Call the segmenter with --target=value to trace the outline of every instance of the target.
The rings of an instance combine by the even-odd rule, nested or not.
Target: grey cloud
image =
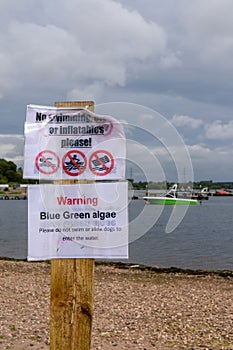
[[[144,0],[88,0],[50,1],[24,0],[0,1],[0,9],[2,16],[0,27],[0,78],[1,134],[16,134],[23,133],[26,105],[30,103],[48,105],[53,105],[55,101],[89,99],[95,100],[97,104],[103,102],[122,101],[140,104],[156,110],[170,120],[176,115],[173,121],[178,131],[188,145],[193,146],[203,144],[211,150],[221,147],[231,147],[232,127],[231,123],[233,102],[232,96],[233,84],[232,56],[233,50],[233,27],[232,16],[233,4],[231,0],[198,0],[194,1],[178,0],[147,0],[146,5]],[[200,168],[203,173],[208,174],[208,166],[193,156],[195,160],[195,169]],[[18,148],[11,148],[9,138],[6,142],[8,155],[17,154]],[[222,162],[229,157],[225,153],[221,153]],[[203,155],[208,165],[208,154],[203,151]],[[16,137],[11,143],[18,143]],[[151,147],[154,140],[148,140]]]
[[[233,121],[229,121],[228,123],[223,123],[222,121],[218,120],[217,120],[212,123],[205,126],[206,133],[206,137],[209,139],[220,140],[225,140],[229,139],[232,140],[233,138]]]
[[[12,161],[19,166],[22,166],[23,162],[24,137],[21,135],[0,135],[0,157],[9,161]]]
[[[186,115],[174,115],[171,120],[171,121],[174,125],[178,127],[181,126],[186,126],[190,128],[195,129],[203,125],[203,121],[202,120],[198,118],[194,118]]]

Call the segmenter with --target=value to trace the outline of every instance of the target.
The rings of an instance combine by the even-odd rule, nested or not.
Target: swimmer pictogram
[[[41,151],[36,157],[35,164],[38,171],[43,174],[49,175],[54,173],[58,170],[60,163],[59,157],[58,157],[56,153],[50,150],[43,150],[45,151]]]

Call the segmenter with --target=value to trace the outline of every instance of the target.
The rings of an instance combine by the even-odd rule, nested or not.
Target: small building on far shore
[[[7,188],[8,189],[9,188],[9,184],[0,184],[0,190]]]

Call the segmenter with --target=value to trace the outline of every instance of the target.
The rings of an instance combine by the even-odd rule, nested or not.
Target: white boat
[[[200,191],[192,194],[192,198],[195,199],[197,199],[201,201],[202,200],[208,200],[209,198],[209,194],[208,187],[203,188],[201,191]]]
[[[177,197],[177,184],[174,184],[172,188],[166,193],[164,195],[152,196],[147,196],[143,197],[147,204],[167,205],[197,205],[198,203],[199,202],[195,199],[183,197]]]

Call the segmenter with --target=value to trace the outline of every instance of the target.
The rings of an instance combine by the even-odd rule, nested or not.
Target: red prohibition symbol
[[[58,169],[60,164],[60,162],[59,158],[56,153],[50,150],[44,150],[39,153],[36,158],[35,163],[37,170],[42,173],[48,175],[55,173]]]
[[[102,119],[97,117],[98,118],[94,118],[97,123],[97,125],[104,128],[104,133],[102,134],[97,134],[99,137],[99,135],[102,136],[102,135],[106,136],[110,134],[111,134],[113,127],[113,122],[106,121],[106,119]]]
[[[114,160],[112,154],[105,150],[98,150],[91,155],[89,159],[89,167],[92,173],[93,173],[98,176],[104,176],[110,173],[112,170],[114,166]]]
[[[111,122],[109,123],[105,123],[102,125],[104,128],[104,136],[106,136],[110,134],[111,134],[113,127],[113,123]]]
[[[82,152],[78,150],[73,150],[68,152],[64,155],[64,156],[62,160],[62,166],[64,171],[70,176],[78,176],[84,172],[86,168],[87,164],[87,160],[85,154]]]

